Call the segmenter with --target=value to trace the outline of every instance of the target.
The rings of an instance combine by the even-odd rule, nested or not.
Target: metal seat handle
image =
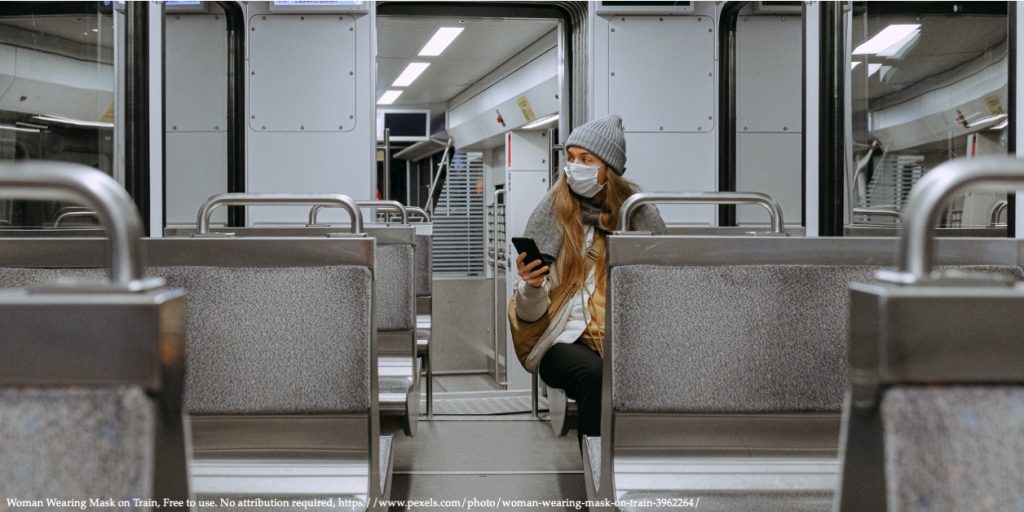
[[[346,195],[338,194],[288,194],[266,193],[226,193],[213,196],[208,199],[200,206],[197,216],[197,235],[209,235],[210,217],[216,208],[224,206],[255,206],[262,205],[285,206],[335,206],[343,208],[348,212],[352,220],[351,233],[356,234],[364,234],[364,229],[362,215],[355,201]]]
[[[618,228],[620,232],[630,231],[630,223],[633,215],[643,204],[702,204],[735,205],[750,204],[762,206],[769,212],[771,227],[771,232],[775,234],[785,234],[782,209],[774,199],[766,194],[754,192],[691,192],[687,193],[636,193],[625,200],[620,209],[618,223]]]
[[[428,213],[423,208],[415,207],[405,207],[408,216],[411,218],[414,216],[419,217],[422,221],[426,223],[430,223],[431,219]]]
[[[94,212],[100,224],[106,231],[110,246],[109,257],[109,275],[111,283],[116,287],[136,291],[155,285],[155,281],[147,283],[143,278],[145,266],[140,240],[144,233],[143,224],[135,204],[123,186],[114,179],[95,169],[77,164],[37,161],[14,163],[0,163],[0,198],[70,202],[85,206]]]
[[[400,224],[408,224],[407,208],[398,201],[390,200],[358,200],[354,202],[358,208],[376,208],[381,210],[394,212],[400,214]],[[334,205],[319,204],[312,207],[309,212],[308,225],[312,226],[318,224],[318,220],[319,212],[326,208],[333,207]]]
[[[903,284],[913,284],[928,280],[931,276],[933,267],[935,230],[944,208],[953,197],[962,193],[971,187],[981,185],[1004,188],[1011,190],[1024,185],[1024,160],[1012,157],[991,157],[961,158],[945,162],[925,174],[911,189],[901,220],[902,225],[896,273],[886,272],[878,277],[886,280]]]

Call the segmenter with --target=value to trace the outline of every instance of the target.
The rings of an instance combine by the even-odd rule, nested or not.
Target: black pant
[[[555,343],[543,356],[539,366],[539,374],[547,385],[565,390],[567,395],[576,401],[578,414],[578,439],[582,448],[582,435],[600,436],[600,428],[603,360],[597,353],[578,339],[574,344]]]

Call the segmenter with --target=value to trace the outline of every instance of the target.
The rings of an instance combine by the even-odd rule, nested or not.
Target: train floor
[[[421,417],[416,438],[405,437],[398,421],[387,418],[382,422],[382,433],[394,435],[394,468],[391,498],[397,502],[435,500],[434,505],[443,501],[460,502],[448,510],[517,510],[577,510],[571,503],[586,500],[581,458],[575,430],[560,438],[554,436],[547,421],[534,418],[529,412],[485,415],[464,414],[452,415],[438,414],[436,397],[434,418]],[[440,399],[478,392],[493,391],[494,387],[486,383],[486,379],[472,376],[445,376],[435,379],[435,391]],[[534,499],[542,506],[520,506]],[[418,509],[395,505],[391,511]],[[554,502],[545,507],[543,501]]]

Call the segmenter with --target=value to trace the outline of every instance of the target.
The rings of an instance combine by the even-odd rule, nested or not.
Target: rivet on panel
[[[659,126],[659,130],[662,131],[664,130],[663,126]]]
[[[744,126],[743,129],[744,131],[748,131],[749,128],[746,126]]]
[[[300,130],[304,130],[304,126],[300,126]]]
[[[714,29],[710,28],[708,30],[709,33],[713,32],[713,30]]]
[[[267,19],[266,16],[262,16],[262,20],[266,20]]]
[[[341,126],[339,125],[338,129],[341,130],[343,130],[343,126]]]
[[[256,29],[255,27],[251,27],[251,31],[255,31]]]
[[[615,32],[615,28],[611,28],[610,30],[611,32]]]
[[[251,71],[251,75],[255,75],[255,71]]]
[[[783,130],[784,131],[788,131],[788,127],[785,127],[784,125]]]
[[[304,20],[305,19],[304,16],[300,16],[300,20]]]
[[[352,76],[354,75],[354,72],[353,71],[349,71],[349,75]]]
[[[614,76],[613,77],[616,75],[614,74],[616,73],[612,72],[611,71],[610,76]]]
[[[177,20],[179,20],[182,18],[179,16],[175,16],[176,21]]]
[[[350,27],[349,30],[350,31],[354,31],[354,27]]]
[[[214,129],[217,130],[219,130],[219,128],[220,130],[219,125],[215,125]]]
[[[708,120],[713,120],[713,116],[708,116]]]
[[[697,131],[702,131],[702,126],[698,126]]]
[[[252,120],[256,119],[256,116],[255,115],[251,115],[251,119],[254,119]]]
[[[659,22],[663,22],[664,20],[664,18],[663,17],[659,17]]]
[[[349,115],[349,119],[352,120],[350,119],[354,119],[354,115]]]
[[[262,130],[266,130],[266,126],[262,126],[261,128]]]
[[[177,126],[172,126],[172,130],[177,130]]]
[[[215,16],[215,20],[219,20],[220,18],[219,16]]]

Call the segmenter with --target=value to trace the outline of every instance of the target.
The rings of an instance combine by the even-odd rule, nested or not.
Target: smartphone
[[[524,265],[527,265],[535,260],[541,260],[543,265],[543,258],[538,247],[532,238],[522,237],[513,237],[512,242],[517,252],[517,256],[521,253],[526,253],[526,256],[524,260]]]

